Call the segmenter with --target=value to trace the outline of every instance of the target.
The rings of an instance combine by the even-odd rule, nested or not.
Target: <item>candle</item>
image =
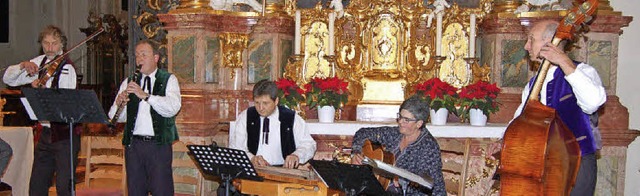
[[[476,24],[476,16],[475,14],[471,14],[470,17],[470,24],[469,43],[469,57],[475,57],[475,48]]]
[[[437,13],[437,18],[436,37],[436,56],[441,56],[442,32],[442,22],[443,18],[442,13]]]
[[[335,18],[335,14],[336,13],[332,12],[330,13],[329,14],[329,22],[328,26],[329,36],[329,50],[328,54],[330,55],[334,55],[334,28]]]
[[[237,67],[235,70],[234,68],[234,73],[233,75],[234,79],[233,90],[238,90],[239,84],[239,79],[237,78],[241,77],[237,74],[239,74],[238,69]]]
[[[294,46],[294,53],[295,55],[299,55],[301,51],[301,31],[300,33],[301,27],[301,14],[300,10],[296,10],[295,15],[295,19]]]
[[[266,11],[266,0],[262,0],[262,15],[264,18]]]

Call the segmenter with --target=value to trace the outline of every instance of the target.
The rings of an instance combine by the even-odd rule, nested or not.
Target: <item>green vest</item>
[[[153,125],[154,135],[156,139],[156,144],[160,145],[167,144],[172,144],[172,142],[179,139],[175,122],[175,116],[168,118],[163,117],[152,108],[150,109]],[[139,102],[142,100],[132,93],[129,96],[129,101],[127,104],[127,121],[122,141],[122,145],[130,145],[133,134],[132,132],[137,118]],[[164,70],[158,69],[155,75],[156,80],[153,86],[153,90],[152,95],[165,96],[167,83],[171,75],[171,74]]]

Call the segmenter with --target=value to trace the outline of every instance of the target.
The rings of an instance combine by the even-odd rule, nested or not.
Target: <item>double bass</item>
[[[540,102],[538,97],[550,65],[549,61],[545,60],[540,67],[528,99],[522,113],[510,123],[504,135],[499,170],[501,191],[501,195],[569,195],[577,175],[581,157],[579,145],[572,131],[566,127],[554,109],[544,105]],[[551,43],[557,46],[563,39],[571,39],[582,23],[590,20],[597,7],[598,0],[583,0],[579,6],[572,9],[570,13],[561,21]]]

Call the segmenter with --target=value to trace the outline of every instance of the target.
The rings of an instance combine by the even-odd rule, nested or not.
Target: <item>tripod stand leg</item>
[[[73,141],[73,122],[70,122],[69,125],[69,135],[70,151],[69,149],[70,157],[70,180],[69,187],[71,195],[71,196],[75,196],[75,185],[74,181],[75,169],[74,160]]]
[[[224,180],[225,186],[225,196],[229,196],[230,195],[231,177],[230,175],[222,174],[222,179]]]
[[[406,179],[402,178],[398,178],[398,182],[400,185],[402,189],[403,195],[405,196],[408,194],[406,194],[409,182]]]

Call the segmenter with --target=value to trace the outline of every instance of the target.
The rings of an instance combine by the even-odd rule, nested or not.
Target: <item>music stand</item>
[[[104,124],[108,123],[107,117],[94,91],[88,90],[64,89],[25,88],[21,88],[22,92],[25,96],[29,104],[30,108],[25,109],[32,110],[39,121],[44,121],[65,123],[69,123],[70,157],[71,170],[70,173],[70,191],[72,195],[75,195],[74,173],[75,169],[73,162],[73,123],[100,123]]]
[[[425,174],[425,178],[412,173],[404,169],[390,165],[379,160],[369,158],[365,156],[362,163],[369,165],[376,171],[387,176],[398,177],[398,181],[402,189],[403,195],[407,195],[406,191],[410,182],[413,182],[428,189],[428,190],[432,190],[433,186],[433,178]]]
[[[231,185],[231,180],[235,178],[239,178],[258,181],[262,181],[264,179],[258,175],[250,160],[244,151],[230,148],[220,147],[214,144],[215,145],[187,145],[187,147],[198,164],[197,164],[203,173],[215,176],[220,176],[225,184],[225,195],[229,196],[229,189]]]
[[[371,195],[382,195],[386,194],[385,190],[373,174],[371,168],[365,165],[356,165],[341,163],[336,161],[314,160],[310,160],[309,162],[312,166],[314,170],[326,185],[330,188],[344,191],[348,195],[354,196],[362,194]]]

